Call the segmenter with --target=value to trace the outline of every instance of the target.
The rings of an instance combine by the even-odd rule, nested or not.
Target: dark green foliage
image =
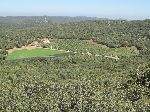
[[[113,62],[112,60],[108,60],[104,58],[96,57],[92,57],[77,55],[72,55],[71,57],[66,56],[57,58],[38,58],[10,61],[1,64],[0,69],[1,70],[0,75],[1,86],[0,93],[1,102],[0,109],[3,110],[11,110],[18,111],[16,110],[25,111],[60,111],[73,112],[80,111],[78,112],[89,111],[120,111],[120,110],[125,112],[133,109],[137,110],[136,106],[137,107],[142,107],[142,111],[149,109],[147,102],[148,95],[148,91],[134,84],[134,80],[129,80],[129,75],[131,70],[134,73],[133,69],[136,68],[136,64],[143,64],[139,61],[134,61],[130,62],[130,59],[124,59],[117,62]],[[124,66],[125,63],[130,63],[126,66]]]
[[[2,49],[1,51],[0,49],[0,61],[3,60],[5,60],[8,53],[7,51]]]
[[[149,47],[150,38],[149,33],[150,27],[148,20],[146,21],[131,21],[103,20],[91,21],[73,22],[62,24],[47,23],[47,24],[43,23],[37,24],[33,22],[37,19],[24,17],[20,18],[24,20],[19,22],[21,23],[19,24],[3,24],[3,27],[1,27],[0,34],[0,42],[1,40],[0,48],[6,47],[4,48],[9,49],[15,47],[19,47],[30,43],[41,38],[46,37],[50,39],[52,38],[55,39],[78,39],[85,40],[92,39],[96,42],[100,44],[103,44],[113,48],[116,47],[126,47],[135,46],[140,50],[146,51],[150,46]],[[8,20],[13,21],[12,17],[7,17]],[[23,26],[27,24],[29,24],[30,25],[25,27]],[[25,24],[23,21],[29,21],[29,23],[25,22]],[[32,23],[36,24],[34,25],[30,24]],[[42,16],[41,18],[40,22],[42,20]],[[17,20],[17,17],[14,19]]]
[[[0,18],[0,50],[0,74],[0,111],[3,112],[56,112],[149,112],[150,108],[150,91],[149,86],[150,52],[149,53],[150,46],[150,24],[149,20],[139,21],[111,20],[106,20],[71,22],[67,22],[63,19],[63,23],[64,24],[57,24],[62,22],[58,17],[57,19],[57,23],[52,23],[49,17],[47,17],[49,21],[45,23],[36,23],[36,20],[42,21],[43,17],[35,18],[37,17],[8,17],[4,18]],[[80,52],[78,53],[50,58],[35,58],[16,60],[12,61],[4,60],[7,55],[6,50],[15,47],[19,47],[26,45],[44,38],[55,39],[49,41],[52,42],[56,39],[65,39],[63,40],[56,40],[54,48],[76,51]],[[95,54],[101,52],[98,44],[97,47],[92,47],[95,45],[86,46],[88,45],[82,43],[85,40],[90,40],[91,38],[95,43],[107,45],[112,48],[135,46],[140,50],[140,55],[121,55],[119,61],[105,58],[104,55],[96,57],[95,55],[90,56],[86,55],[81,55],[81,53],[86,51],[86,48]],[[50,47],[51,42],[49,45],[45,45],[42,47]],[[127,54],[123,50],[121,54]],[[102,54],[106,53],[105,49]],[[72,48],[79,48],[77,50]],[[109,48],[110,52],[113,50]],[[80,41],[81,43],[75,44]]]
[[[150,70],[149,70],[145,72],[140,76],[142,77],[139,77],[136,81],[136,83],[147,87],[150,88]]]
[[[134,102],[140,99],[141,97],[141,93],[137,90],[131,90],[133,91],[128,91],[127,93],[127,97],[130,101]]]

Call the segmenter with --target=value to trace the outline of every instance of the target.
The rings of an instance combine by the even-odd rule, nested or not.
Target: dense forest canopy
[[[73,21],[80,21],[82,22],[75,22],[63,23],[63,24],[56,20],[55,19],[56,23],[51,22],[45,23],[45,18],[43,17],[37,17],[38,18],[36,21],[36,17],[14,17],[5,17],[8,19],[0,19],[1,28],[0,32],[1,36],[1,42],[4,44],[0,44],[0,48],[11,48],[15,46],[19,46],[29,43],[26,41],[32,41],[37,39],[38,38],[46,37],[50,38],[67,39],[80,39],[84,40],[89,39],[93,39],[99,43],[104,44],[111,47],[132,46],[136,46],[139,49],[145,49],[149,46],[148,44],[150,37],[149,26],[150,22],[149,20],[139,21],[114,20],[91,20],[89,21],[87,17],[85,20],[87,19],[88,21],[84,21],[83,22],[84,18],[78,18],[79,19],[74,18],[68,19],[70,18],[64,19],[64,17],[59,21],[64,21],[68,20]],[[8,21],[12,21],[12,24],[11,22],[7,23],[7,20]],[[2,22],[5,20],[6,22]]]
[[[40,17],[0,17],[0,111],[4,112],[7,111],[42,111],[47,112],[51,110],[53,112],[102,112],[108,111],[117,112],[119,111],[124,112],[150,112],[150,34],[150,20],[136,20],[132,21],[124,20],[114,20],[83,17],[56,17],[42,16]],[[15,60],[6,60],[9,49],[17,48],[21,48],[22,46],[26,46],[36,41],[40,43],[43,38],[47,38],[50,42],[39,47],[48,48],[52,47],[55,49],[69,51],[73,52],[73,54],[50,58],[51,57],[40,57]],[[117,56],[118,59],[108,58],[111,56]]]

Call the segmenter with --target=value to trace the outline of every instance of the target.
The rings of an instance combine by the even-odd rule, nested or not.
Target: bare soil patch
[[[94,45],[101,47],[108,48],[106,45],[99,44],[95,42],[91,39],[89,40],[84,40],[85,42],[89,44]]]
[[[22,46],[21,48],[17,48],[15,47],[12,49],[8,49],[7,51],[8,53],[12,53],[12,52],[25,49],[30,50],[38,48],[42,48],[41,45],[43,44],[47,44],[51,42],[47,39],[49,38],[44,38],[40,40],[40,42],[35,41],[30,44],[26,46]]]
[[[12,52],[25,49],[30,50],[38,48],[43,48],[41,47],[34,46],[30,45],[26,45],[28,46],[22,46],[21,48],[17,48],[15,47],[12,49],[7,50],[8,53],[12,53]]]

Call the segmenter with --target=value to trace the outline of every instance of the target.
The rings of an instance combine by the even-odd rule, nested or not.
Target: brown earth
[[[40,40],[40,43],[36,41],[35,41],[30,44],[26,46],[22,46],[21,48],[17,48],[15,47],[12,49],[8,49],[7,51],[8,53],[12,53],[12,52],[25,49],[30,50],[38,48],[42,48],[41,45],[44,44],[50,43],[51,42],[47,39],[49,38],[44,38]]]
[[[31,45],[26,45],[28,46],[22,46],[21,48],[17,48],[15,47],[12,49],[7,50],[8,53],[12,53],[12,52],[25,49],[30,50],[38,48],[42,48],[43,47],[39,47]]]
[[[91,39],[92,40],[84,40],[85,42],[89,44],[94,45],[101,47],[108,48],[106,45],[99,44],[95,42]]]

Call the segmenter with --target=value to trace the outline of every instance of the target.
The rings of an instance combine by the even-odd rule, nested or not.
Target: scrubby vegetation
[[[10,22],[0,22],[0,90],[0,111],[4,112],[7,111],[23,111],[32,112],[36,111],[41,112],[41,111],[48,112],[48,111],[55,112],[150,112],[150,50],[150,20],[137,21],[115,20],[95,20],[75,22],[57,22],[53,23],[49,22],[39,24],[34,21],[35,17],[28,19],[24,17],[22,22],[20,17],[16,18],[21,21],[17,24],[11,21],[12,18],[6,17]],[[8,53],[7,51],[15,47],[20,48],[28,45],[35,41],[39,41],[44,38],[48,38],[51,43],[43,44],[42,47],[68,51],[70,51],[74,54],[57,57],[39,57],[16,60],[7,60]],[[108,58],[110,56],[119,58],[120,59]],[[24,22],[26,19],[28,23]]]
[[[138,53],[140,52],[136,49],[137,48],[133,46],[131,47],[125,47],[115,48],[111,48],[101,44],[97,44],[96,42],[93,42],[93,40],[86,40],[82,41],[84,40],[72,39],[54,39],[56,40],[51,40],[49,44],[45,45],[49,48],[51,47],[57,49],[62,49],[83,54],[85,53],[86,55],[86,53],[90,55],[90,54],[93,55],[97,55],[97,56],[99,55],[104,56],[108,55],[109,57],[109,55],[122,57],[123,56],[132,56],[140,54]]]

